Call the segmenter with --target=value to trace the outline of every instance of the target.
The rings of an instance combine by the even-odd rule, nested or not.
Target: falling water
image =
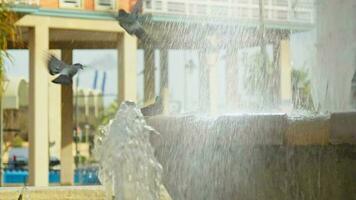
[[[227,13],[214,14],[210,13],[202,19],[191,16],[175,16],[175,21],[162,22],[145,21],[145,28],[160,45],[142,43],[143,48],[178,49],[184,49],[197,57],[195,62],[199,67],[198,85],[190,85],[195,92],[187,98],[185,96],[186,101],[192,101],[194,95],[199,97],[198,109],[188,111],[197,111],[201,113],[271,112],[290,112],[292,105],[292,93],[298,93],[292,90],[290,72],[297,67],[292,65],[291,60],[301,60],[309,56],[307,71],[307,77],[310,81],[312,91],[306,93],[312,93],[313,111],[344,111],[350,109],[350,102],[351,80],[355,70],[355,24],[354,20],[355,16],[355,1],[349,0],[342,3],[330,0],[317,1],[313,0],[288,0],[275,1],[263,0],[266,18],[261,19],[258,14],[250,21],[246,19],[252,16],[238,18],[223,15]],[[311,46],[305,49],[301,54],[297,54],[295,58],[285,57],[294,52],[293,45],[304,46],[302,39],[297,45],[290,42],[295,35],[304,34],[316,35]],[[282,19],[279,25],[278,12],[273,14],[268,11],[275,2],[285,3],[288,7],[287,19]],[[221,77],[217,76],[219,71],[225,71]],[[219,79],[223,79],[223,84],[219,86]],[[259,12],[258,7],[252,12]],[[169,82],[176,87],[177,83]],[[252,1],[258,6],[258,1]],[[296,64],[302,65],[303,61]],[[151,1],[153,5],[157,1]],[[287,41],[287,47],[283,41]],[[224,64],[218,64],[223,60]]]
[[[149,140],[149,135],[155,131],[151,127],[147,126],[141,112],[134,103],[128,102],[122,103],[116,116],[102,132],[96,143],[95,150],[95,155],[100,165],[100,171],[99,175],[101,182],[105,185],[108,190],[112,189],[116,200],[156,200],[160,198],[162,168],[154,156],[154,151]]]

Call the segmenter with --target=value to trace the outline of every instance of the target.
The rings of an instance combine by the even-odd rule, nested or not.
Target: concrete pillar
[[[52,146],[48,147],[50,148],[50,156],[54,156],[59,159],[60,159],[61,144],[61,137],[62,133],[61,128],[62,130],[61,123],[61,85],[50,83],[53,78],[52,76],[49,76],[48,85],[49,83],[49,96],[48,94],[49,102],[49,141]],[[55,55],[59,58],[61,57],[61,51],[59,50],[50,50],[51,53]]]
[[[29,185],[36,186],[47,186],[48,184],[49,157],[48,152],[48,133],[49,129],[48,118],[49,114],[48,109],[48,72],[45,59],[43,59],[43,52],[47,52],[49,47],[49,30],[47,26],[40,24],[30,29],[29,34],[30,67],[29,102],[29,156]]]
[[[169,73],[168,66],[168,60],[169,58],[167,49],[162,49],[160,52],[160,95],[163,101],[163,114],[168,114],[169,112],[169,81],[168,77]]]
[[[220,38],[216,34],[212,33],[211,35],[207,35],[205,39],[206,45],[199,53],[200,66],[199,79],[199,99],[200,111],[209,113],[213,114],[218,112],[218,102],[219,96],[218,92],[219,90],[218,85],[219,87],[218,80],[218,69],[217,65],[219,56],[219,48]]]
[[[212,113],[213,114],[218,112],[218,106],[219,92],[218,73],[217,59],[218,53],[216,52],[213,53],[208,55],[208,59],[212,59],[210,60],[208,60],[209,74],[209,83],[210,107],[210,113]]]
[[[219,89],[218,86],[218,73],[217,62],[219,54],[218,51],[210,51],[204,50],[199,53],[200,66],[199,81],[199,99],[200,111],[205,112],[212,113],[216,113],[218,110],[218,93]]]
[[[118,83],[119,87],[118,96],[118,100],[119,106],[122,101],[128,100],[132,101],[136,101],[137,97],[137,58],[137,38],[133,37],[126,33],[122,33],[118,35],[118,65],[119,63],[118,70]]]
[[[153,103],[155,99],[155,68],[154,51],[155,50],[150,47],[148,47],[144,49],[144,104],[147,105]]]
[[[280,74],[279,81],[280,93],[280,97],[282,108],[283,109],[289,109],[286,107],[292,108],[292,88],[291,77],[292,71],[291,62],[291,58],[290,41],[288,40],[281,40],[279,44],[279,59],[278,57],[279,63],[279,68]]]
[[[199,99],[199,111],[202,112],[209,112],[210,99],[209,90],[209,68],[206,62],[207,62],[206,58],[206,54],[204,50],[201,50],[199,53]]]
[[[230,111],[234,111],[238,109],[239,99],[238,88],[239,84],[238,67],[238,50],[231,47],[227,49],[226,60],[226,101],[227,109]]]
[[[61,154],[61,185],[73,185],[74,181],[74,167],[75,169],[73,154],[73,95],[73,89],[71,84],[67,86],[61,86],[61,101],[62,111],[61,115],[62,125]],[[68,64],[72,64],[72,49],[62,49],[62,60]]]

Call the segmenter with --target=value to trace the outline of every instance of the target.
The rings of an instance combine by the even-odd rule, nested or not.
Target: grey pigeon
[[[73,65],[69,65],[63,62],[57,58],[53,55],[50,55],[48,61],[48,67],[47,65],[50,74],[53,75],[55,75],[59,74],[60,75],[51,82],[58,84],[67,85],[72,84],[72,79],[74,75],[76,75],[79,70],[79,69],[83,69],[83,65],[79,63],[77,63]]]
[[[129,13],[122,9],[120,9],[117,17],[116,18],[119,22],[120,26],[122,26],[126,32],[130,34],[130,35],[134,35],[138,38],[140,39],[144,39],[147,36],[145,31],[142,25],[139,23],[138,18],[140,12],[142,7],[142,0],[138,0],[137,2],[130,13]]]
[[[141,113],[142,111],[143,116],[153,116],[157,115],[162,114],[163,110],[163,104],[162,99],[158,96],[157,96],[154,103],[145,107],[141,108]]]

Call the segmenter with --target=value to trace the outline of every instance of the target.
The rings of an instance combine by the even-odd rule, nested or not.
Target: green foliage
[[[17,38],[19,32],[16,27],[15,24],[17,17],[14,13],[9,10],[9,5],[5,3],[1,3],[0,6],[0,97],[3,95],[4,89],[5,72],[4,67],[4,62],[5,58],[11,59],[10,58],[10,56],[7,51],[9,41],[16,42]]]
[[[100,124],[103,125],[104,125],[108,124],[110,120],[114,118],[119,107],[118,108],[118,104],[117,101],[113,101],[115,102],[112,102],[110,106],[107,108],[105,110],[100,120]]]
[[[15,148],[23,147],[22,146],[24,141],[22,137],[18,135],[16,135],[13,140],[11,146]]]
[[[83,165],[86,164],[87,160],[88,159],[84,156],[80,155],[78,157],[78,163]]]
[[[304,70],[299,70],[293,69],[292,72],[292,78],[291,76],[292,82],[292,90],[293,94],[292,98],[293,102],[293,105],[295,109],[302,110],[315,111],[315,110],[311,94],[311,84],[309,79],[308,72]]]

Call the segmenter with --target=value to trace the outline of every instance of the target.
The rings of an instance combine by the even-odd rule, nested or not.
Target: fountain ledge
[[[198,135],[211,134],[220,139],[228,139],[233,140],[235,144],[248,145],[321,145],[356,144],[356,112],[338,112],[323,116],[305,117],[295,117],[284,114],[252,114],[230,115],[224,115],[217,117],[181,116],[158,116],[147,118],[148,123],[161,133],[161,137],[157,137],[153,139],[154,146],[160,143],[160,138],[173,137],[177,134],[183,137],[189,134],[194,134]]]

